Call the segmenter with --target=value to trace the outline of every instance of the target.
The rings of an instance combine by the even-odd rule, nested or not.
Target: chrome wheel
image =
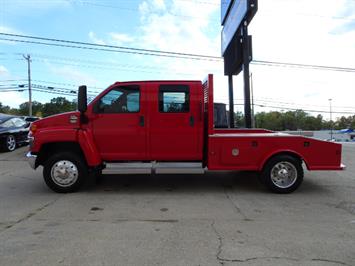
[[[61,160],[53,164],[53,165],[51,169],[51,177],[52,179],[55,184],[61,187],[68,187],[72,185],[77,181],[79,173],[78,170],[77,166],[73,163],[67,160]]]
[[[286,161],[282,161],[274,165],[271,170],[271,180],[274,185],[278,187],[283,189],[288,188],[295,184],[296,181],[298,176],[297,170],[295,166],[291,163]]]
[[[10,152],[11,151],[15,150],[16,146],[16,141],[14,136],[13,135],[9,135],[7,138],[6,142],[7,148]]]

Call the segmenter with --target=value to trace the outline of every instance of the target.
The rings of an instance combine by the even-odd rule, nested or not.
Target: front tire
[[[49,188],[56,192],[61,193],[67,193],[74,192],[78,191],[85,181],[88,174],[86,165],[80,156],[74,153],[66,152],[61,152],[50,157],[44,164],[43,174],[45,182]]]
[[[16,137],[13,135],[8,135],[5,140],[4,147],[5,151],[10,152],[14,151],[15,150],[17,145],[16,141]]]
[[[301,184],[303,180],[304,174],[302,166],[302,161],[299,159],[289,155],[280,155],[272,158],[267,162],[262,172],[261,179],[262,181],[272,192],[285,194],[290,193],[296,190]]]

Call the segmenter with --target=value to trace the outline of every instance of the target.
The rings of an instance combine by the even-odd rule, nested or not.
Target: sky
[[[220,0],[31,0],[0,0],[0,33],[7,33],[119,46],[214,56],[221,56]],[[78,85],[87,84],[91,94],[96,94],[117,81],[142,80],[203,80],[209,73],[214,74],[215,102],[228,102],[228,80],[224,73],[222,60],[212,61],[170,58],[144,55],[49,46],[1,40],[1,38],[12,38],[0,34],[0,103],[14,107],[28,100],[28,91],[1,92],[5,88],[12,87],[27,83],[27,63],[22,55],[31,55],[31,77],[35,86],[54,87],[52,93],[33,91],[33,101],[48,102],[52,97],[63,96],[54,93],[77,89]],[[259,0],[259,9],[249,27],[249,32],[253,37],[253,60],[332,66],[355,69],[355,0]],[[250,67],[252,77],[255,112],[300,109],[320,111],[311,114],[321,113],[325,119],[329,119],[329,105],[331,100],[333,117],[355,115],[355,71],[336,71],[260,65],[252,63]],[[243,111],[243,78],[241,74],[234,77],[235,111]],[[71,100],[77,98],[74,94],[66,97]]]

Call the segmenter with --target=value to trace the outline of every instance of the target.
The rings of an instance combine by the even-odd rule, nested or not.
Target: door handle
[[[142,128],[145,124],[145,121],[144,116],[140,116],[139,119],[139,124]]]
[[[190,126],[192,126],[193,128],[194,124],[194,117],[192,116],[190,116],[189,122]]]

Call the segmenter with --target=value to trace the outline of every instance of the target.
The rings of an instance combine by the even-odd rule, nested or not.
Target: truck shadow
[[[179,193],[220,192],[226,190],[232,190],[238,193],[270,193],[268,189],[258,181],[258,173],[254,172],[210,172],[200,175],[113,175],[100,176],[96,181],[93,177],[81,191],[86,191],[95,193],[110,192],[123,192],[146,193],[153,193],[172,192]],[[296,192],[304,194],[323,193],[329,193],[328,189],[319,184],[309,179],[305,178],[304,182]]]
[[[249,172],[234,172],[212,173],[214,172],[201,175],[108,175],[100,177],[97,183],[93,181],[88,184],[83,190],[95,192],[104,192],[123,191],[143,193],[162,192],[189,192],[193,193],[202,192],[216,192],[226,190],[232,190],[236,192],[269,193],[269,192],[265,186],[259,182],[257,173]],[[305,180],[303,185],[308,188],[299,187],[299,189],[306,193],[311,193],[319,191],[322,188],[308,180]]]
[[[255,192],[263,192],[268,191],[258,181],[256,173],[246,172],[210,172],[200,175],[190,175],[186,174],[182,175],[176,175],[172,174],[168,175],[109,175],[101,176],[95,180],[91,180],[84,190],[96,192],[124,191],[145,192],[170,192],[175,191],[192,192],[209,192],[220,191],[226,189]]]

